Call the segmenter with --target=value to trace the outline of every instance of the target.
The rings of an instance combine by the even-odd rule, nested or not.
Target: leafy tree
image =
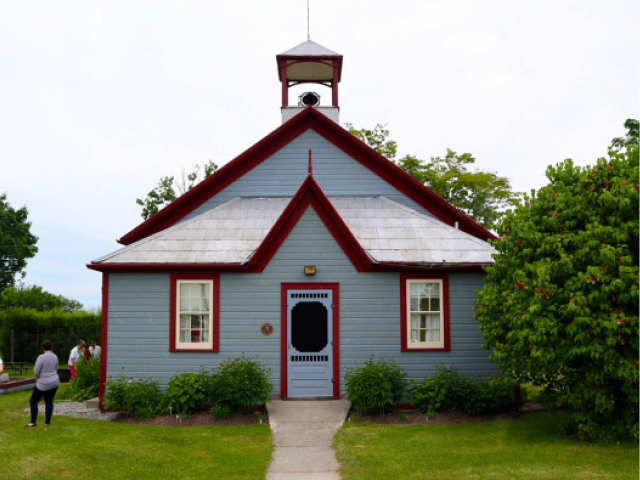
[[[365,129],[357,129],[350,123],[346,123],[345,125],[350,133],[354,135],[379,153],[381,154],[391,161],[395,161],[397,150],[397,143],[393,140],[388,140],[389,132],[385,125],[378,124],[373,130]]]
[[[406,155],[396,162],[397,142],[388,139],[389,133],[385,126],[378,124],[373,130],[363,129],[355,129],[351,123],[346,125],[350,132],[411,175],[450,203],[487,228],[494,228],[497,220],[506,207],[514,205],[520,195],[513,192],[508,179],[492,172],[470,171],[467,167],[475,163],[475,158],[469,153],[458,154],[448,149],[445,157],[432,157],[428,163],[412,155]]]
[[[29,286],[22,283],[4,289],[4,291],[0,297],[0,309],[16,307],[29,308],[39,311],[47,311],[56,308],[60,308],[68,312],[82,310],[83,305],[78,301],[69,299],[60,295],[55,295],[43,290],[41,286],[33,285]]]
[[[570,159],[547,169],[548,184],[505,215],[498,230],[501,237],[492,244],[499,252],[493,266],[487,267],[486,285],[478,294],[476,304],[477,316],[487,349],[493,349],[492,359],[500,363],[502,369],[516,376],[520,381],[542,386],[550,404],[560,403],[570,409],[578,436],[587,439],[638,438],[638,311],[639,165],[636,127],[635,139],[632,129],[622,145],[613,142],[607,159],[601,157],[593,167],[578,167]]]
[[[161,207],[177,199],[176,188],[180,195],[191,189],[199,182],[200,170],[200,166],[196,164],[193,172],[187,174],[183,171],[180,181],[178,183],[173,176],[162,177],[155,188],[150,191],[145,199],[136,198],[136,203],[142,207],[142,211],[141,215],[145,220],[157,213]],[[211,159],[203,168],[203,179],[206,179],[216,171],[218,167]]]
[[[17,210],[11,207],[5,194],[0,195],[0,293],[9,286],[14,284],[16,275],[24,276],[24,270],[28,258],[34,257],[38,250],[36,243],[38,238],[30,232],[31,223],[27,221],[28,212],[25,206]]]
[[[506,207],[513,206],[520,195],[513,192],[508,179],[491,172],[477,171],[469,171],[467,166],[475,163],[475,158],[469,153],[458,154],[448,148],[445,158],[432,157],[430,161],[425,163],[412,156],[408,155],[401,159],[398,164],[402,168],[447,201],[460,209],[466,214],[487,228],[494,228],[496,222]]]

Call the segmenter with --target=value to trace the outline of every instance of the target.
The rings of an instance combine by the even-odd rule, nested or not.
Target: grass
[[[37,428],[25,428],[30,416],[22,410],[28,407],[30,392],[19,392],[0,396],[0,464],[0,479],[59,479],[84,477],[86,472],[92,479],[137,479],[141,477],[171,479],[264,479],[271,457],[272,447],[271,433],[268,425],[256,425],[236,427],[171,427],[138,425],[54,416],[51,427],[45,429],[43,414],[39,415]]]
[[[540,480],[591,479],[638,479],[638,445],[629,443],[620,445],[596,445],[578,441],[561,433],[559,426],[565,417],[544,413],[528,414],[523,419],[460,425],[384,425],[349,423],[344,425],[333,440],[344,480],[385,479],[419,479],[441,480],[448,479],[491,480],[514,479]]]

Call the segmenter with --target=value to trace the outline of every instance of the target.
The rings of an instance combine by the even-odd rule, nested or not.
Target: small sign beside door
[[[274,328],[272,324],[267,322],[268,323],[263,323],[261,327],[261,331],[263,335],[268,336],[272,334],[274,330]]]

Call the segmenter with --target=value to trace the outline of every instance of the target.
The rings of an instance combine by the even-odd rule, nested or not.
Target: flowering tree
[[[493,349],[492,358],[521,381],[542,386],[549,401],[570,408],[579,437],[597,439],[629,437],[638,438],[638,276],[639,184],[637,121],[629,120],[626,125],[630,132],[622,149],[614,140],[607,159],[601,157],[593,167],[577,167],[569,160],[546,170],[549,183],[504,217],[499,227],[500,238],[493,243],[499,253],[493,266],[487,268],[486,286],[478,293],[476,304],[477,317],[488,349]]]

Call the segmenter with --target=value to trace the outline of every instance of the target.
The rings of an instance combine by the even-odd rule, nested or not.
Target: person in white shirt
[[[80,358],[81,350],[83,350],[86,344],[83,340],[78,340],[77,346],[72,349],[70,353],[68,363],[70,371],[70,379],[69,384],[72,382],[75,375],[75,364],[78,360]]]
[[[90,343],[89,350],[91,357],[95,357],[96,359],[100,359],[101,353],[101,347],[98,345],[96,343],[93,339]]]

